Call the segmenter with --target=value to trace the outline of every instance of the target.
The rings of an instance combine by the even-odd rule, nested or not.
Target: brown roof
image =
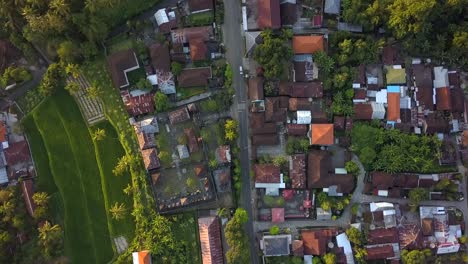
[[[18,164],[18,163],[27,162],[31,161],[30,152],[28,144],[25,140],[23,141],[12,143],[10,143],[8,148],[4,150],[4,153],[7,165],[12,166]]]
[[[442,110],[451,110],[451,103],[450,88],[446,87],[442,87],[444,88],[437,88],[436,91],[436,106],[437,110],[441,111]]]
[[[388,173],[376,171],[372,172],[371,173],[372,185],[376,188],[382,190],[387,189],[393,186],[394,179],[394,175],[392,175]]]
[[[357,83],[360,83],[361,85],[365,85],[366,81],[366,66],[364,64],[360,64],[358,67],[357,75],[354,81]]]
[[[314,150],[309,153],[308,157],[307,180],[308,188],[327,188],[331,186],[337,186],[337,192],[345,193],[349,193],[353,190],[354,186],[354,177],[350,174],[330,174],[329,171],[331,167],[331,162],[329,153],[326,151],[318,150]]]
[[[167,44],[162,44],[156,43],[154,44],[153,44],[149,47],[150,55],[154,69],[157,71],[168,72],[170,72],[171,68],[171,66],[169,48]]]
[[[155,148],[151,148],[149,149],[145,149],[141,151],[146,170],[150,171],[151,170],[156,169],[160,167],[160,164],[158,156],[157,151]]]
[[[433,99],[433,94],[432,71],[433,73],[432,67],[426,66],[422,64],[418,64],[416,65],[412,65],[412,70],[417,89],[419,90],[416,93],[416,100],[419,101],[420,105],[423,105],[425,109],[433,110],[434,106]]]
[[[333,124],[312,124],[310,125],[311,131],[311,140],[310,138],[311,145],[333,145],[334,143],[334,129]]]
[[[288,135],[297,136],[306,136],[308,131],[308,125],[296,124],[287,124],[287,131]]]
[[[230,158],[228,160],[228,155],[230,155],[230,146],[228,145],[220,145],[216,150],[216,155],[215,155],[218,162],[222,163],[226,163],[231,161]]]
[[[212,76],[211,67],[204,67],[202,68],[194,68],[184,69],[177,78],[179,87],[193,87],[206,86],[208,85],[208,81]]]
[[[276,134],[277,130],[277,128],[276,124],[272,123],[265,123],[265,114],[263,113],[251,113],[250,116],[251,133],[254,135],[267,134]]]
[[[191,12],[209,10],[213,9],[213,0],[189,0],[189,8]]]
[[[456,87],[459,87],[460,83],[460,76],[459,72],[450,72],[448,73],[449,85]]]
[[[291,187],[297,189],[302,189],[306,188],[306,158],[305,154],[299,154],[291,156],[292,161],[290,169]]]
[[[280,5],[281,20],[281,24],[284,25],[292,25],[296,23],[297,21],[298,16],[297,15],[297,4],[285,3]]]
[[[431,218],[426,218],[422,219],[422,231],[424,236],[428,236],[433,235],[433,219]]]
[[[188,142],[188,146],[190,153],[196,152],[199,151],[199,147],[197,137],[196,137],[194,128],[185,128],[184,131],[184,133],[187,138]]]
[[[121,96],[129,114],[132,116],[137,116],[141,115],[155,111],[154,100],[154,95],[152,92],[148,93],[141,94],[136,96],[132,96],[132,94],[127,90],[121,90]]]
[[[256,183],[280,183],[280,169],[279,167],[272,164],[255,164],[254,167],[254,172],[256,177],[255,180]]]
[[[32,197],[34,194],[33,186],[33,182],[32,179],[24,179],[20,184],[27,211],[30,216],[33,216],[36,206],[32,198]]]
[[[265,121],[268,122],[285,122],[286,120],[287,111],[286,108],[281,108],[280,105],[280,97],[268,97],[266,98],[265,99]]]
[[[172,125],[184,122],[190,120],[190,115],[186,107],[183,107],[176,110],[169,112],[168,114],[171,125]]]
[[[323,97],[323,86],[321,82],[280,82],[279,87],[279,94],[292,97],[305,98],[318,98]]]
[[[295,54],[310,54],[314,53],[318,51],[323,51],[324,49],[324,37],[322,36],[294,36],[292,40],[292,47]]]
[[[392,121],[398,121],[400,118],[400,93],[393,93],[393,92],[387,94],[387,105],[388,103],[387,110],[387,120]]]
[[[149,134],[141,132],[140,131],[139,133],[137,128],[135,128],[137,136],[137,139],[141,150],[156,147],[154,134]]]
[[[313,63],[306,61],[294,61],[294,81],[297,82],[308,82],[313,80]]]
[[[311,108],[311,103],[308,98],[289,98],[289,100],[288,107],[290,111],[306,110],[310,110]]]
[[[399,237],[397,228],[393,227],[394,228],[382,228],[373,230],[369,230],[368,235],[368,244],[373,245],[379,244],[394,243],[398,243],[399,241]]]
[[[172,30],[171,33],[172,42],[175,43],[186,43],[194,39],[201,39],[204,41],[208,41],[213,35],[213,28],[210,26],[204,26],[200,27],[194,27]]]
[[[294,256],[298,256],[301,257],[304,255],[304,248],[303,241],[301,240],[293,240],[292,243],[292,251]]]
[[[382,246],[374,247],[369,248],[369,247],[366,248],[367,254],[368,255],[364,258],[367,260],[376,260],[390,258],[395,256],[394,250],[392,245],[386,245]]]
[[[452,112],[457,113],[463,113],[464,111],[464,106],[465,102],[464,93],[462,89],[458,87],[456,88],[451,89],[450,93],[451,97],[451,102]]]
[[[190,50],[190,54],[192,61],[196,61],[205,60],[207,59],[208,49],[208,48],[205,42],[201,39],[197,39],[199,38],[195,39],[189,40]]]
[[[111,54],[108,58],[108,63],[110,70],[112,79],[114,84],[119,88],[121,88],[129,85],[125,71],[132,68],[139,66],[135,53],[131,48],[127,50],[121,51]]]
[[[264,79],[261,77],[257,77],[253,78],[250,78],[248,84],[248,95],[250,100],[263,100],[264,98],[264,89],[263,87],[264,83]]]
[[[345,128],[345,117],[343,116],[334,116],[334,129],[339,130],[344,130]]]
[[[354,89],[354,95],[353,99],[361,100],[365,100],[367,97],[367,90],[365,89]]]
[[[385,46],[383,49],[382,60],[383,58],[383,63],[386,65],[393,65],[395,62],[397,58],[397,51],[394,47],[390,46]]]
[[[262,145],[276,145],[280,142],[279,141],[278,135],[274,134],[267,134],[263,135],[258,135],[252,136],[252,145],[257,145],[255,146]]]
[[[194,172],[197,177],[201,177],[205,176],[205,175],[207,171],[206,166],[203,164],[199,164],[195,166],[193,170],[194,170]]]
[[[202,262],[212,264],[220,264],[224,263],[224,256],[222,247],[220,226],[219,222],[218,217],[209,216],[211,217],[202,217],[198,219],[198,223],[199,235],[202,257]]]
[[[441,133],[449,133],[450,131],[450,126],[448,121],[442,117],[437,115],[436,113],[430,113],[424,120],[424,132],[428,134]]]
[[[327,113],[322,105],[322,101],[314,101],[312,104],[311,110],[312,118],[312,123],[327,123],[328,121]]]
[[[258,0],[257,5],[258,13],[257,24],[260,29],[267,29],[265,28],[277,29],[281,27],[280,8],[279,0]]]
[[[304,254],[309,255],[322,255],[326,254],[327,244],[332,241],[333,237],[337,235],[337,229],[322,229],[320,230],[301,230],[301,234],[304,248]]]

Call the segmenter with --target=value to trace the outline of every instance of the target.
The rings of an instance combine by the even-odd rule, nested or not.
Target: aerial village
[[[390,38],[367,34],[363,25],[348,22],[343,18],[344,0],[246,0],[229,2],[220,0],[183,0],[179,1],[161,1],[114,31],[101,43],[104,48],[100,68],[87,65],[75,71],[68,63],[63,84],[67,93],[60,91],[56,99],[51,99],[30,88],[52,68],[44,57],[38,65],[28,64],[18,50],[6,41],[0,40],[0,74],[16,68],[25,70],[22,78],[1,78],[0,123],[0,214],[7,224],[2,224],[14,238],[4,239],[15,245],[1,246],[13,256],[15,251],[33,243],[45,246],[32,237],[38,232],[41,240],[47,228],[58,227],[58,240],[50,243],[56,252],[37,263],[54,263],[64,257],[64,263],[75,263],[91,249],[96,255],[81,261],[143,264],[158,263],[230,264],[235,263],[271,264],[468,263],[466,224],[468,220],[467,178],[468,150],[468,105],[464,93],[468,86],[468,74],[461,69],[428,57],[409,56],[401,43]],[[54,131],[42,123],[59,123],[63,130],[56,138],[72,145],[69,151],[52,152],[60,144],[46,138]],[[90,204],[96,205],[96,215],[70,220],[62,216],[87,209]],[[28,228],[20,228],[9,220],[11,214],[28,215]],[[95,171],[86,176],[80,158],[90,154]],[[80,181],[71,177],[63,181],[55,174],[77,168]],[[75,199],[64,198],[68,191],[75,194],[73,187],[61,187],[66,181],[82,186]],[[79,236],[78,222],[86,218],[92,235]],[[164,245],[165,235],[156,232],[173,233],[174,245]],[[161,216],[168,220],[165,225],[145,226]],[[107,240],[102,246],[92,234],[95,230]],[[88,196],[96,178],[99,195]],[[55,165],[61,156],[73,158],[59,166]],[[51,104],[60,117],[54,117],[46,108]],[[104,144],[119,145],[104,153]],[[148,231],[149,243],[144,234],[132,234],[142,230]],[[44,169],[52,180],[42,180]],[[14,195],[21,196],[25,206],[14,199]],[[74,237],[91,243],[70,242]],[[136,167],[145,167],[140,179]],[[80,148],[91,147],[90,152],[80,153]],[[75,124],[73,118],[83,119],[82,125]],[[79,199],[86,200],[85,205],[74,203]],[[76,167],[67,167],[68,162],[76,162]],[[12,202],[18,208],[7,211]]]

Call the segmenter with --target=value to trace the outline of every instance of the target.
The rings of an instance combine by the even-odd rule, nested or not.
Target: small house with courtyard
[[[111,54],[108,58],[108,63],[114,85],[119,88],[124,88],[130,85],[127,74],[132,71],[138,69],[140,66],[137,58],[135,52],[131,49],[121,51]]]
[[[283,179],[283,175],[280,171],[279,167],[272,164],[254,164],[255,182],[255,188],[264,188],[267,195],[271,195],[278,196],[279,194],[279,189],[285,189],[285,184]]]

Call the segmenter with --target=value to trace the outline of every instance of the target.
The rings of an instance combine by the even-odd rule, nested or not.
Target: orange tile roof
[[[443,87],[441,88],[437,88],[436,91],[436,104],[437,110],[451,110],[451,106],[452,106],[451,102],[450,89],[447,87]]]
[[[387,120],[390,121],[398,121],[400,118],[400,93],[388,93],[387,98],[387,104],[388,102],[387,111]]]
[[[314,53],[318,51],[323,51],[324,49],[324,40],[323,36],[294,36],[292,41],[293,49],[294,53],[299,54],[310,54]]]
[[[135,262],[136,259],[134,257],[134,264],[151,264],[151,258],[150,254],[148,250],[144,250],[144,251],[135,252],[134,255],[136,252],[138,257],[137,260],[139,262]]]
[[[311,145],[330,145],[334,144],[334,125],[332,124],[311,124]]]

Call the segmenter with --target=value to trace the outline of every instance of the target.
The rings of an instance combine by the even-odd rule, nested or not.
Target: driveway
[[[225,9],[225,15],[223,28],[224,36],[224,42],[227,49],[226,57],[232,68],[233,72],[233,85],[236,92],[233,102],[232,110],[232,116],[239,121],[239,143],[241,151],[240,155],[242,188],[241,193],[240,207],[243,207],[247,212],[249,217],[249,221],[246,225],[246,230],[249,237],[249,242],[251,249],[251,264],[258,264],[257,245],[253,225],[254,213],[253,215],[252,191],[250,181],[250,166],[249,143],[248,116],[246,100],[246,87],[244,79],[240,74],[239,68],[242,64],[244,40],[241,30],[241,14],[240,1],[224,1]]]

